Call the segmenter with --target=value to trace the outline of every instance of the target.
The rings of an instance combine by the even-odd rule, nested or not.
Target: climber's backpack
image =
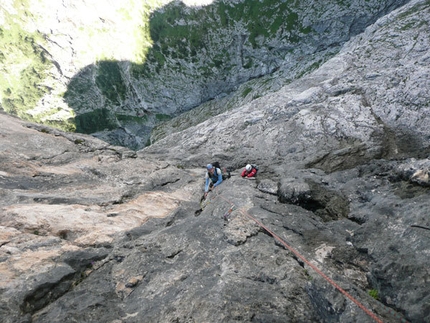
[[[222,176],[223,180],[227,179],[231,177],[230,171],[229,169],[225,167],[221,167],[219,162],[217,161],[215,162],[212,163],[212,164],[215,168],[219,168],[221,170],[222,174]]]

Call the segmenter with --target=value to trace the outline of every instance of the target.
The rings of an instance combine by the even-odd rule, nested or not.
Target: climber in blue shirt
[[[210,190],[211,190],[220,184],[221,184],[223,180],[222,176],[222,172],[220,168],[215,168],[212,164],[208,164],[207,167],[207,171],[205,177],[205,190],[204,197],[206,197],[209,191]]]

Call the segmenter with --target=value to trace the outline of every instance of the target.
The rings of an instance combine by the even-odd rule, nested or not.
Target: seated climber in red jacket
[[[245,178],[253,178],[257,175],[258,167],[254,166],[256,165],[247,164],[244,170],[242,171],[241,176]]]

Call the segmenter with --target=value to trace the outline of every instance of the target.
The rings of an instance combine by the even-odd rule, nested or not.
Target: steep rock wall
[[[206,6],[196,6],[181,2],[159,1],[107,1],[103,6],[94,1],[56,2],[44,1],[38,2],[9,0],[1,8],[2,28],[2,76],[0,80],[1,105],[4,110],[21,118],[59,126],[66,130],[90,133],[109,130],[99,134],[105,140],[139,149],[146,144],[153,126],[169,117],[191,109],[207,101],[231,93],[242,83],[278,71],[278,77],[288,82],[316,68],[338,51],[340,45],[382,15],[407,2],[406,0],[326,1],[322,4],[314,1],[224,1],[204,2]]]
[[[0,316],[3,322],[98,322],[287,322],[368,323],[376,321],[361,309],[370,311],[384,322],[430,322],[429,294],[430,206],[429,88],[429,28],[430,4],[428,0],[413,0],[407,5],[382,18],[346,44],[340,52],[317,70],[269,94],[166,137],[138,152],[108,144],[89,135],[64,132],[46,126],[28,123],[0,112],[0,197]],[[231,169],[232,176],[209,194],[209,198],[200,204],[206,163],[215,159]],[[242,179],[239,174],[247,162],[258,162],[260,171],[255,180]],[[321,276],[310,264],[316,266],[364,306],[359,307]],[[248,216],[253,216],[295,249],[301,257],[276,241]]]

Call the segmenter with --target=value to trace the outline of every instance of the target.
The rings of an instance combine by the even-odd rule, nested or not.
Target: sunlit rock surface
[[[429,85],[430,57],[428,53],[430,5],[427,0],[412,2],[382,18],[345,44],[339,53],[315,71],[271,93],[230,109],[201,123],[192,121],[192,113],[181,121],[182,132],[175,132],[171,124],[155,144],[137,152],[110,144],[90,136],[66,133],[44,126],[27,123],[0,113],[0,195],[0,317],[5,322],[375,322],[374,318],[336,289],[312,267],[317,268],[383,322],[428,322],[430,318],[429,295],[430,206]],[[201,209],[205,164],[216,160],[231,170],[232,176],[211,193]],[[256,181],[240,178],[241,169],[250,162],[260,165]],[[255,223],[255,218],[304,258],[299,257]]]

